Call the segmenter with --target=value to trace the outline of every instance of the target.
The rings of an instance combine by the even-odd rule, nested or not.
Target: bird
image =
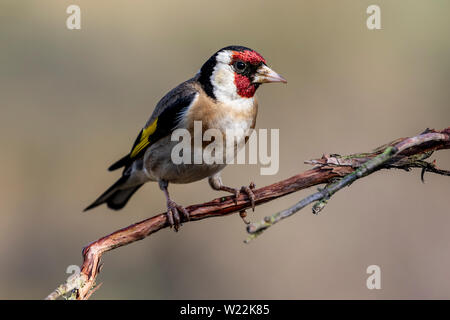
[[[262,83],[288,83],[283,77],[268,67],[265,59],[256,51],[245,46],[231,45],[218,50],[204,63],[194,77],[180,84],[166,94],[156,105],[149,119],[139,132],[129,153],[111,165],[108,170],[112,171],[123,168],[121,177],[91,204],[84,211],[106,204],[109,209],[121,210],[141,186],[148,182],[157,182],[165,195],[167,208],[167,221],[177,232],[181,224],[181,214],[185,221],[189,221],[189,214],[185,208],[172,200],[168,190],[169,183],[186,184],[207,178],[212,189],[234,194],[236,201],[241,192],[246,193],[251,202],[254,211],[255,205],[255,197],[253,193],[254,184],[240,188],[227,187],[222,183],[221,172],[227,163],[187,163],[175,164],[171,157],[172,150],[177,142],[170,139],[176,129],[185,129],[189,132],[193,132],[194,122],[201,121],[202,130],[215,129],[224,134],[238,127],[236,141],[245,143],[247,139],[243,133],[255,127],[258,110],[258,102],[255,92]]]

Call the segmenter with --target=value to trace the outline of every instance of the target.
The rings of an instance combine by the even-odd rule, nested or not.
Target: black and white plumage
[[[134,193],[147,181],[157,181],[167,197],[169,223],[177,230],[180,223],[180,211],[188,218],[186,210],[171,200],[167,188],[169,183],[188,183],[208,178],[212,188],[239,194],[240,190],[223,186],[219,173],[227,164],[175,164],[171,159],[171,151],[178,141],[171,141],[171,133],[179,127],[193,133],[195,121],[202,121],[202,130],[217,129],[224,133],[228,130],[240,130],[246,132],[255,126],[258,104],[255,93],[260,84],[268,82],[287,82],[283,78],[268,67],[263,57],[253,50],[242,46],[229,46],[218,51],[206,61],[200,70],[193,78],[182,83],[167,93],[157,104],[150,118],[138,135],[129,154],[119,160],[109,167],[110,171],[123,168],[122,175],[118,181],[107,190],[85,210],[91,209],[105,203],[109,208],[117,210],[123,208]],[[252,196],[251,190],[247,187],[242,190]]]

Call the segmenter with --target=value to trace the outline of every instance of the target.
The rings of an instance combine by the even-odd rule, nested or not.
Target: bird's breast
[[[215,129],[220,131],[225,138],[227,134],[234,133],[243,132],[243,134],[247,134],[249,130],[255,127],[258,105],[256,97],[238,99],[232,103],[223,103],[214,101],[205,95],[200,95],[196,103],[191,107],[187,113],[186,120],[187,120],[186,127],[193,130],[195,121],[201,121],[203,132],[209,129]]]

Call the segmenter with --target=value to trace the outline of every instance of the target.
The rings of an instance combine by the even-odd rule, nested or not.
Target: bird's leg
[[[177,204],[171,199],[168,190],[168,182],[164,180],[159,180],[159,184],[160,188],[164,193],[166,197],[167,205],[167,215],[168,221],[171,228],[173,226],[175,231],[178,231],[181,224],[181,220],[179,212],[180,210],[186,220],[189,220],[189,213],[184,207]]]
[[[224,191],[234,194],[236,203],[237,203],[239,197],[241,193],[245,193],[248,197],[250,200],[253,212],[255,209],[255,196],[252,190],[255,188],[255,184],[252,181],[248,186],[244,186],[239,189],[228,187],[223,185],[220,175],[221,174],[217,174],[210,177],[209,177],[208,181],[213,190]]]

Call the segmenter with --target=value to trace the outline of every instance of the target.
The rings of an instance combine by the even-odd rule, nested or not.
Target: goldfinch
[[[134,193],[145,183],[151,181],[157,181],[166,198],[168,222],[177,231],[182,220],[180,214],[188,221],[189,215],[186,209],[173,201],[169,195],[168,188],[169,183],[185,184],[207,178],[211,187],[215,190],[227,191],[239,196],[240,192],[245,192],[251,201],[254,210],[254,196],[251,190],[253,186],[238,189],[229,187],[223,185],[220,174],[227,163],[187,163],[175,164],[171,157],[173,147],[179,142],[171,140],[172,133],[179,128],[185,129],[192,133],[194,129],[194,122],[201,121],[203,131],[213,128],[226,135],[229,130],[240,129],[240,136],[235,137],[236,145],[242,145],[247,139],[244,133],[254,128],[258,109],[258,103],[255,93],[261,83],[287,82],[284,78],[268,67],[264,58],[254,50],[241,46],[229,46],[219,50],[208,59],[194,77],[180,84],[165,95],[157,104],[150,118],[138,135],[129,153],[109,167],[110,171],[123,168],[122,177],[84,210],[86,211],[105,203],[110,208],[116,210],[122,209]]]

